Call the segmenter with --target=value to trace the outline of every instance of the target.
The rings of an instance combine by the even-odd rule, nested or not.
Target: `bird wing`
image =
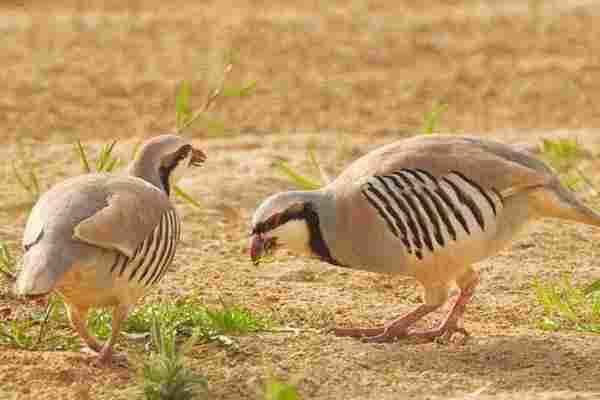
[[[545,164],[527,153],[501,143],[473,137],[464,137],[444,135],[418,136],[417,137],[392,143],[366,155],[351,165],[333,184],[336,190],[343,193],[347,190],[353,191],[366,180],[374,176],[392,174],[404,169],[424,171],[436,179],[454,173],[459,173],[486,190],[496,190],[505,198],[528,188],[544,186],[556,179],[551,169]]]
[[[108,249],[116,250],[131,258],[136,249],[153,231],[158,225],[164,213],[172,209],[171,205],[167,196],[154,186],[138,178],[131,177],[113,179],[107,182],[104,191],[106,195],[106,201],[105,206],[99,209],[92,215],[79,222],[73,230],[73,237],[86,243]]]

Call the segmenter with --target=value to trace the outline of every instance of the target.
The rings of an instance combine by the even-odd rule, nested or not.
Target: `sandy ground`
[[[315,143],[318,157],[332,174],[369,150],[419,131],[424,113],[438,100],[450,105],[439,126],[443,131],[485,135],[509,142],[537,143],[540,136],[575,135],[592,154],[581,166],[594,182],[600,181],[600,130],[600,109],[597,7],[591,2],[408,1],[388,2],[341,1],[326,7],[317,2],[301,2],[278,8],[258,0],[246,3],[207,2],[193,7],[177,1],[152,6],[152,2],[106,3],[99,7],[63,2],[35,9],[27,2],[1,3],[0,76],[5,85],[0,97],[0,174],[4,184],[0,196],[0,236],[17,254],[30,200],[11,174],[12,160],[19,166],[34,165],[44,188],[80,171],[71,143],[78,138],[93,147],[111,138],[119,139],[118,154],[127,159],[136,141],[174,126],[173,96],[178,79],[191,80],[195,103],[200,105],[208,87],[219,79],[224,51],[235,48],[239,62],[229,79],[233,82],[258,80],[258,93],[247,99],[225,101],[213,114],[225,126],[225,138],[200,125],[191,132],[195,142],[209,154],[209,162],[181,184],[205,206],[199,211],[177,201],[184,220],[184,243],[176,258],[175,269],[145,301],[193,294],[209,305],[218,303],[219,297],[271,315],[285,325],[315,330],[298,333],[264,333],[236,338],[236,351],[213,344],[195,346],[188,360],[193,369],[207,376],[214,399],[254,399],[265,377],[272,373],[284,380],[296,381],[303,399],[539,399],[600,398],[600,342],[597,335],[569,332],[549,333],[535,328],[542,314],[532,289],[532,278],[552,279],[570,271],[578,283],[600,276],[597,262],[599,230],[550,220],[534,224],[509,249],[479,265],[483,281],[465,320],[474,337],[463,346],[428,343],[366,344],[326,333],[333,325],[379,324],[417,305],[421,300],[419,287],[413,280],[341,269],[291,256],[257,268],[247,259],[248,218],[263,197],[291,186],[273,171],[271,164],[279,156],[308,173],[306,148]],[[87,363],[84,355],[72,352],[28,352],[0,346],[0,399],[122,399],[137,374],[134,368],[97,369]],[[1,286],[0,307],[20,308]],[[119,346],[135,361],[144,357],[123,339]]]

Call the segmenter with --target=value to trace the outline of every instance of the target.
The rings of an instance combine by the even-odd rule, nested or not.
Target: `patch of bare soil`
[[[546,280],[572,271],[577,282],[587,282],[600,275],[598,242],[599,230],[550,220],[534,224],[509,249],[479,265],[483,282],[466,316],[466,326],[474,335],[464,346],[427,343],[366,344],[327,333],[335,325],[380,324],[420,303],[419,286],[412,280],[341,269],[293,256],[259,267],[252,266],[247,255],[248,218],[265,195],[291,188],[270,166],[278,156],[307,172],[307,144],[316,143],[317,155],[330,172],[336,172],[364,153],[419,130],[424,112],[438,99],[450,105],[440,124],[444,130],[490,135],[508,142],[532,142],[559,127],[558,135],[575,134],[592,154],[580,167],[597,183],[599,178],[600,131],[580,129],[599,125],[597,6],[589,2],[526,2],[455,1],[341,2],[326,6],[321,2],[288,2],[285,7],[257,0],[248,3],[206,2],[195,3],[109,2],[97,7],[60,1],[36,10],[27,2],[3,7],[0,76],[6,87],[0,96],[0,177],[0,236],[17,255],[30,201],[12,174],[12,160],[19,166],[33,163],[43,188],[81,171],[71,145],[77,137],[93,147],[110,138],[120,139],[118,154],[127,159],[138,140],[173,126],[173,90],[178,79],[191,79],[196,103],[201,102],[211,79],[220,71],[219,54],[232,47],[241,54],[231,81],[259,80],[258,92],[252,98],[224,103],[215,114],[237,135],[209,139],[200,126],[192,133],[210,160],[181,184],[204,204],[200,211],[177,202],[184,221],[184,240],[172,271],[145,301],[194,293],[206,304],[219,304],[219,298],[270,314],[285,325],[315,330],[292,333],[264,333],[236,338],[237,347],[227,349],[214,344],[196,346],[188,359],[193,369],[207,376],[215,399],[254,399],[266,375],[297,382],[303,399],[514,399],[567,399],[600,397],[600,342],[597,335],[570,332],[548,333],[535,328],[541,314],[531,286],[534,275]],[[69,352],[28,352],[0,346],[0,399],[101,399],[128,398],[124,390],[134,382],[135,368],[97,369],[82,354]],[[128,351],[135,367],[145,357],[122,339],[120,349]],[[0,291],[0,307],[18,307],[3,285]]]

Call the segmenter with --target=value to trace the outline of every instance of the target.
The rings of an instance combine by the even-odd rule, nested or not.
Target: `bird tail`
[[[40,250],[40,246],[35,245],[23,256],[23,264],[14,287],[14,291],[17,295],[28,296],[35,296],[47,294],[53,290],[59,278],[63,274],[59,272],[65,269],[58,266],[51,263],[51,259],[46,252]]]
[[[542,216],[551,217],[569,220],[594,226],[600,227],[600,214],[584,204],[576,197],[574,193],[564,187],[557,181],[549,185],[534,191],[533,196],[535,200],[536,207]]]

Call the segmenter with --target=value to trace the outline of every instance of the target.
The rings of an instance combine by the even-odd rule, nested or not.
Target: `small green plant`
[[[246,308],[236,305],[230,306],[223,304],[221,308],[209,309],[195,302],[183,300],[178,302],[147,303],[133,311],[124,323],[123,330],[128,333],[146,333],[151,331],[154,317],[159,318],[162,323],[162,329],[167,335],[172,333],[190,335],[194,332],[199,338],[208,341],[213,340],[220,335],[239,335],[258,331],[268,328],[271,324],[265,316],[256,315]],[[110,333],[109,329],[111,318],[110,313],[101,310],[92,313],[88,324],[91,331],[101,337],[107,337]]]
[[[281,382],[274,377],[270,377],[266,382],[263,389],[263,400],[295,400],[299,399],[298,390],[295,384],[289,383],[285,383]]]
[[[44,312],[34,312],[30,318],[18,320],[16,319],[5,321],[0,321],[0,343],[22,349],[38,349],[42,348],[48,350],[73,350],[79,348],[79,339],[75,336],[57,332],[51,335],[46,334],[50,325],[54,328],[61,328],[67,326],[62,299],[55,295],[51,295]]]
[[[330,178],[321,166],[316,159],[313,147],[308,147],[308,156],[312,166],[320,173],[320,178],[312,177],[301,174],[291,167],[283,160],[278,160],[274,162],[273,167],[283,175],[287,177],[293,185],[303,190],[316,190],[321,188],[330,182]]]
[[[100,173],[110,173],[117,169],[121,165],[121,160],[113,156],[113,151],[116,144],[116,140],[111,143],[102,145],[100,152],[96,161],[95,172]],[[90,166],[89,159],[83,146],[79,140],[76,143],[76,149],[83,169],[83,173],[91,173],[92,171]]]
[[[210,107],[221,97],[231,98],[232,97],[245,97],[251,95],[255,90],[257,85],[257,81],[252,81],[240,87],[224,87],[226,78],[233,68],[233,64],[228,62],[222,74],[220,84],[210,92],[204,105],[196,113],[192,113],[192,109],[190,104],[191,92],[191,87],[186,81],[182,81],[179,86],[175,101],[176,121],[176,132],[181,133],[198,120],[202,120],[209,133],[216,134],[221,134],[225,132],[225,128],[224,124],[214,118],[208,118],[205,116]]]
[[[534,288],[538,302],[543,306],[544,312],[543,318],[539,324],[540,328],[546,330],[573,329],[580,331],[600,333],[600,283],[596,282],[584,289],[577,288],[572,283],[572,279],[570,275],[566,274],[559,282],[554,282],[543,284],[537,279],[534,282]]]
[[[430,135],[436,132],[440,120],[442,116],[448,109],[448,105],[442,102],[436,101],[433,105],[431,110],[425,114],[422,129],[422,135]]]
[[[24,349],[28,349],[32,348],[36,337],[31,332],[35,324],[35,320],[12,320],[10,321],[4,321],[0,323],[0,341],[17,348]]]
[[[15,272],[16,268],[16,261],[11,254],[7,244],[3,242],[0,242],[0,272],[4,275],[7,280],[12,281],[16,281],[16,274]]]
[[[37,174],[33,166],[29,166],[25,176],[19,169],[13,161],[12,168],[13,174],[19,185],[29,194],[32,201],[36,201],[40,196],[41,192],[40,188],[39,181]]]
[[[152,340],[157,353],[152,355],[142,370],[140,386],[142,397],[148,400],[183,400],[207,398],[207,382],[205,378],[195,373],[185,365],[185,354],[189,352],[197,339],[194,335],[183,344],[177,347],[175,332],[165,332],[159,321],[159,317],[154,317],[152,324]]]
[[[267,323],[265,319],[255,317],[247,308],[239,306],[229,306],[223,303],[221,309],[206,310],[209,321],[208,325],[203,331],[202,326],[200,330],[205,336],[212,337],[218,335],[234,334],[235,335],[244,334],[258,331],[266,327]]]
[[[567,187],[574,191],[578,191],[586,184],[592,188],[591,181],[576,167],[582,157],[583,152],[578,142],[572,139],[558,139],[556,140],[544,139],[542,143],[542,149],[543,157],[559,175],[562,183]]]
[[[580,160],[583,153],[577,141],[570,139],[559,139],[555,140],[545,139],[542,142],[543,148],[542,146],[543,155],[549,164],[559,173],[565,173],[572,169]]]

